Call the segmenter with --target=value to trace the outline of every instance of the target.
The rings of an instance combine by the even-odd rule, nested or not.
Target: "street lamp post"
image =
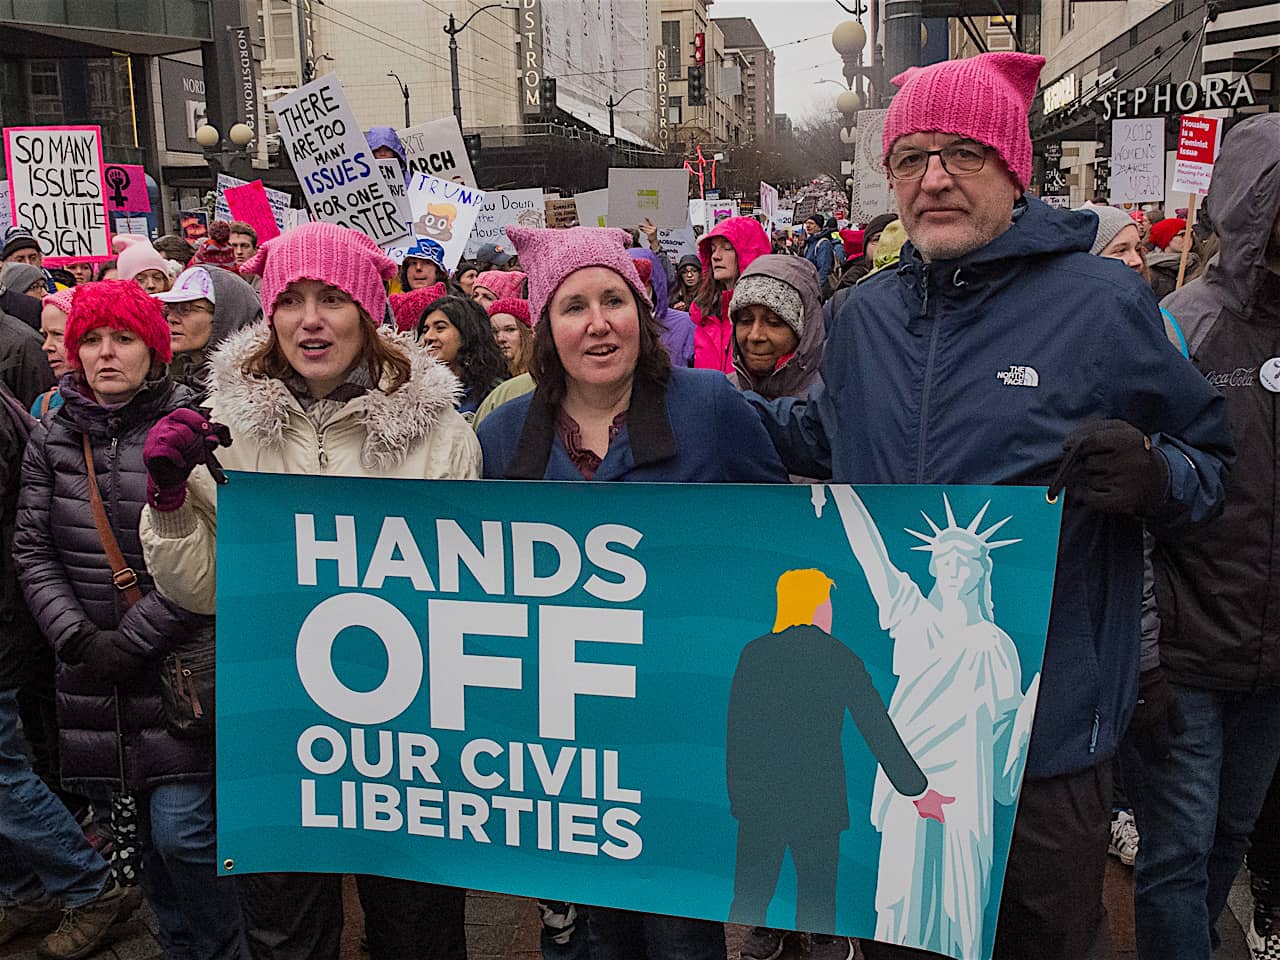
[[[614,109],[618,106],[630,95],[646,88],[642,86],[629,90],[616,100],[610,96],[606,103],[609,113],[609,137],[611,141],[615,138],[615,133]]]
[[[195,139],[202,148],[216,188],[218,175],[224,171],[236,177],[241,173],[250,172],[250,160],[244,148],[254,139],[254,130],[244,123],[238,123],[230,127],[226,141],[214,126],[206,124],[196,131]],[[246,175],[239,179],[249,179]]]
[[[515,3],[502,2],[489,4],[478,8],[459,26],[453,13],[449,14],[448,24],[442,29],[449,35],[449,44],[452,90],[452,108],[460,130],[463,130],[462,119],[459,72],[458,63],[458,47],[456,36],[465,29],[478,14],[486,10],[498,8],[503,9],[519,9]]]
[[[404,121],[406,129],[411,126],[410,111],[410,92],[408,86],[404,84],[394,71],[388,71],[387,76],[395,79],[401,91],[404,102]]]

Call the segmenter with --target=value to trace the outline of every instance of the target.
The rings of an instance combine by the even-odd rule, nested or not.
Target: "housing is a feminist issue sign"
[[[371,873],[576,902],[870,937],[968,958],[989,958],[1044,649],[1060,515],[1038,487],[711,486],[374,480],[234,473],[218,494],[218,823],[221,872],[302,871]],[[741,522],[747,516],[770,517],[768,537]]]

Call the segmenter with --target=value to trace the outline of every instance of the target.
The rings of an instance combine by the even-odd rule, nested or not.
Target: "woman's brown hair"
[[[549,313],[551,308],[549,302],[543,309],[533,336],[532,356],[529,365],[529,371],[538,387],[552,404],[559,405],[564,399],[567,387],[565,371],[554,340]],[[658,385],[665,385],[670,378],[671,366],[669,354],[661,339],[662,327],[654,317],[649,304],[631,289],[639,320],[639,349],[634,376],[638,379],[646,379]]]
[[[364,342],[358,362],[366,368],[370,381],[379,390],[389,395],[401,388],[411,378],[411,361],[399,346],[389,342],[379,335],[377,327],[362,307],[359,311]],[[247,376],[284,380],[296,373],[283,354],[274,325],[269,325],[269,337],[242,364],[242,372]],[[382,385],[385,378],[388,383],[384,390]]]
[[[534,336],[533,331],[523,323],[517,320],[517,325],[519,332],[519,340],[514,356],[508,365],[510,377],[515,377],[528,372],[532,358]]]

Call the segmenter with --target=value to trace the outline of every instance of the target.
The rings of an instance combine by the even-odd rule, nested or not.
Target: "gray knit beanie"
[[[762,274],[749,274],[739,279],[735,287],[729,306],[729,313],[732,318],[738,310],[753,305],[761,305],[770,310],[791,327],[799,338],[804,333],[804,309],[799,293],[784,281]]]
[[[1098,227],[1090,253],[1094,255],[1100,255],[1105,248],[1110,244],[1124,227],[1134,224],[1129,214],[1124,210],[1117,207],[1087,203],[1076,209],[1080,211],[1093,212],[1098,218]]]

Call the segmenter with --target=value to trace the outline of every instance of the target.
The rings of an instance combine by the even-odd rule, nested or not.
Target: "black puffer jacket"
[[[0,691],[35,689],[49,695],[53,668],[51,653],[41,637],[22,597],[12,556],[12,546],[24,449],[35,422],[0,381],[0,688]]]
[[[193,401],[190,391],[165,379],[149,384],[124,406],[110,411],[82,394],[78,374],[71,373],[60,383],[65,405],[34,429],[25,455],[13,551],[28,604],[58,657],[56,684],[63,778],[68,781],[119,784],[136,791],[165,782],[209,776],[212,762],[211,741],[174,739],[163,726],[160,693],[160,663],[165,652],[189,640],[212,620],[185,612],[160,596],[145,568],[138,530],[147,486],[141,451],[149,428],[163,415]],[[69,663],[66,655],[86,626],[119,630],[126,643],[149,661],[147,670],[119,687],[101,679],[88,666]],[[130,609],[111,581],[111,571],[94,524],[82,447],[83,433],[91,438],[98,484],[110,523],[125,559],[138,574],[143,599]]]

